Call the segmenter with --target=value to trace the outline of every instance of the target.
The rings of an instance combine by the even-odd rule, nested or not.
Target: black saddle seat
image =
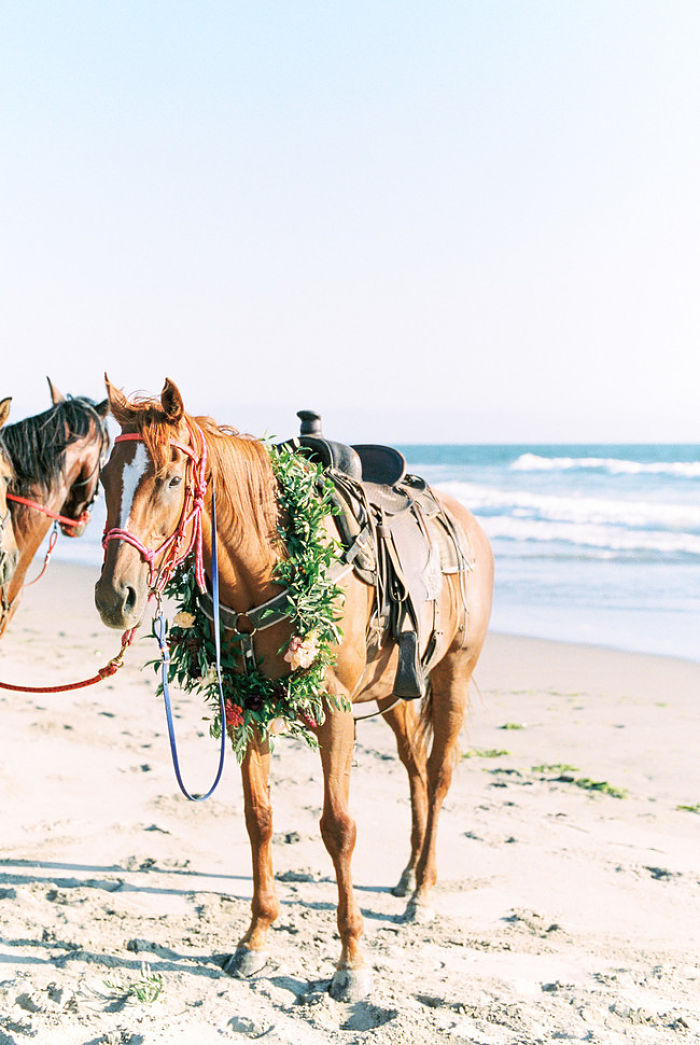
[[[359,482],[367,482],[390,487],[400,482],[406,472],[406,462],[404,456],[395,448],[373,444],[363,444],[349,445],[328,439],[323,435],[320,415],[314,411],[303,410],[296,412],[301,421],[300,434],[294,442],[308,452],[310,459],[319,463],[324,467],[340,472]]]

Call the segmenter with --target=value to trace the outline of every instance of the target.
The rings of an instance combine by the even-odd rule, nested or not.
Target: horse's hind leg
[[[330,988],[331,995],[338,1001],[353,1002],[366,996],[371,989],[371,975],[361,951],[359,942],[363,932],[363,920],[354,896],[351,875],[351,859],[355,844],[356,826],[348,811],[350,774],[354,741],[354,723],[351,713],[328,709],[324,723],[317,728],[324,779],[324,803],[320,824],[323,840],[334,864],[338,890],[337,924],[341,940],[341,954]]]
[[[474,662],[460,651],[446,657],[431,672],[432,695],[430,712],[433,731],[433,742],[427,765],[428,787],[428,804],[426,828],[422,849],[416,868],[416,888],[407,906],[406,920],[428,921],[433,915],[429,902],[430,894],[437,879],[436,845],[439,814],[451,783],[459,735],[462,727],[467,700],[469,682]]]
[[[280,906],[275,889],[271,855],[272,825],[272,813],[268,783],[270,760],[268,745],[257,745],[251,742],[241,767],[244,797],[246,823],[251,845],[253,872],[253,896],[251,904],[252,916],[250,926],[240,942],[235,953],[228,958],[223,967],[226,972],[241,976],[251,976],[260,970],[267,961],[266,943],[269,927],[279,914]]]
[[[425,838],[427,811],[427,779],[425,741],[419,730],[418,719],[414,702],[403,702],[383,713],[384,718],[393,730],[396,738],[398,755],[408,774],[411,806],[411,825],[410,856],[397,885],[392,890],[394,895],[402,897],[411,894],[416,888],[416,869]]]

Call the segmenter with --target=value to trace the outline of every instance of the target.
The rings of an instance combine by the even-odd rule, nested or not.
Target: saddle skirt
[[[470,565],[470,552],[464,531],[448,510],[441,505],[423,478],[407,474],[404,456],[393,448],[366,444],[350,446],[324,439],[319,414],[300,410],[301,435],[291,443],[311,459],[321,464],[334,486],[335,520],[346,563],[350,563],[358,578],[375,588],[376,599],[368,634],[368,661],[377,655],[383,636],[389,633],[398,645],[399,657],[393,691],[396,696],[411,700],[425,695],[429,674],[441,639],[440,602],[443,574],[459,574],[464,615],[463,632],[465,642],[467,621],[466,580]]]

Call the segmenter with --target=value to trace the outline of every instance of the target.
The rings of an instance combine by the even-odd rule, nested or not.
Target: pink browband
[[[175,569],[194,549],[196,578],[200,590],[205,591],[205,574],[203,562],[201,516],[207,489],[206,470],[208,454],[206,441],[202,431],[196,423],[194,427],[199,434],[202,450],[199,459],[193,445],[187,445],[171,439],[169,444],[183,452],[189,459],[192,465],[192,481],[187,486],[180,519],[174,532],[156,550],[150,550],[134,535],[125,529],[113,528],[104,532],[102,544],[105,551],[110,540],[122,540],[136,548],[149,566],[149,587],[154,594],[161,592],[171,577]],[[137,433],[125,433],[116,437],[114,442],[144,442],[143,437]],[[185,532],[192,523],[192,531],[186,550],[182,550]],[[159,569],[155,568],[155,557],[165,553]],[[194,443],[192,427],[186,422],[192,443]]]

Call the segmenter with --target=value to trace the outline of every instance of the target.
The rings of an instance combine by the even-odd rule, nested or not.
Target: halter
[[[55,512],[35,500],[10,493],[6,494],[6,500],[23,505],[41,513],[54,520],[55,525],[50,548],[42,572],[42,576],[54,547],[57,537],[55,528],[56,524],[62,528],[64,535],[72,538],[77,535],[71,531],[81,526],[86,525],[90,518],[91,509],[99,493],[99,485],[96,483],[94,492],[80,516],[76,519]],[[97,429],[100,435],[100,449],[97,461],[91,473],[83,480],[77,480],[72,484],[71,488],[78,486],[87,486],[100,470],[105,458],[105,443],[109,441],[103,420],[94,408],[87,402],[80,400],[82,404],[95,418]]]
[[[206,440],[201,429],[195,422],[192,427],[186,420],[190,441],[194,444],[193,426],[199,434],[202,449],[199,457],[193,446],[171,439],[168,444],[185,454],[191,467],[191,474],[187,482],[185,497],[178,525],[172,534],[155,550],[148,549],[139,538],[124,528],[116,527],[104,532],[102,544],[106,552],[109,541],[121,540],[134,546],[149,567],[148,586],[152,594],[159,595],[168,582],[177,566],[194,550],[196,579],[200,590],[204,591],[206,586],[203,559],[203,547],[201,519],[207,487],[206,473],[208,454]],[[134,442],[145,443],[144,437],[137,433],[125,433],[116,437],[114,442]],[[183,550],[185,532],[191,523],[191,532],[187,547]],[[165,555],[159,567],[155,567],[155,560],[158,555]]]
[[[90,505],[86,508],[78,519],[73,519],[55,512],[39,503],[30,499],[17,495],[7,494],[6,499],[29,507],[45,515],[54,520],[62,526],[77,527],[87,522],[90,517]]]

